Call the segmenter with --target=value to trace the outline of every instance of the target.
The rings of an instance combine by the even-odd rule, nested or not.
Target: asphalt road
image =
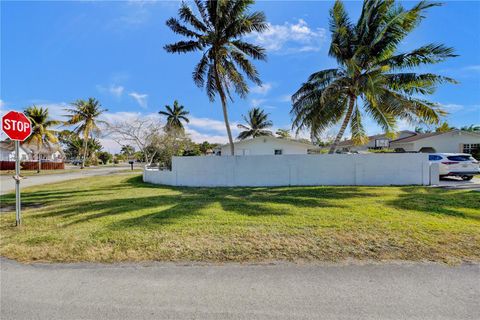
[[[335,266],[279,264],[273,265],[179,265],[154,263],[147,265],[101,265],[83,264],[23,265],[7,260],[1,260],[1,319],[223,319],[423,319],[480,319],[480,265],[463,265],[453,267],[435,264],[400,264]]]
[[[68,172],[56,174],[49,174],[34,176],[28,176],[21,180],[21,188],[63,181],[95,176],[103,176],[118,173],[129,169],[129,167],[124,166],[122,167],[116,167],[98,168],[86,169],[82,171],[76,172]],[[9,192],[13,192],[15,188],[15,182],[11,176],[2,175],[0,178],[0,194],[4,194]]]

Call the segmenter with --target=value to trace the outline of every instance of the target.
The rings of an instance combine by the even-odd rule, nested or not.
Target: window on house
[[[282,149],[275,149],[274,151],[274,155],[282,155],[283,151],[282,153]]]
[[[382,147],[388,148],[389,146],[389,140],[387,139],[376,139],[375,142],[375,147],[378,148],[384,148]]]
[[[480,144],[463,144],[463,153],[471,154],[476,152],[476,151],[480,149]]]

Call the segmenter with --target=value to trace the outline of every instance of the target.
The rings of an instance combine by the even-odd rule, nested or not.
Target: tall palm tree
[[[173,105],[173,109],[170,105],[165,105],[166,111],[159,111],[159,114],[166,116],[167,120],[167,123],[165,127],[167,131],[179,131],[184,132],[184,127],[182,121],[188,123],[189,123],[189,119],[186,117],[189,113],[188,111],[184,110],[184,106],[180,105],[176,99]]]
[[[248,111],[248,116],[242,115],[243,118],[248,125],[239,124],[238,128],[243,130],[237,138],[240,140],[243,140],[250,137],[254,138],[260,136],[271,136],[273,135],[271,131],[266,129],[271,127],[273,124],[268,118],[268,114],[263,110],[259,108],[254,108]]]
[[[198,51],[202,51],[202,57],[193,72],[193,80],[198,87],[205,87],[209,99],[213,102],[217,93],[221,100],[223,115],[232,155],[234,154],[234,145],[228,118],[227,105],[227,99],[232,100],[231,89],[242,98],[247,96],[249,89],[242,72],[252,81],[258,85],[262,84],[258,72],[249,59],[266,60],[265,48],[246,42],[241,38],[254,32],[264,32],[268,27],[263,12],[249,12],[248,7],[255,2],[251,0],[223,0],[215,1],[195,0],[198,15],[194,14],[191,8],[184,1],[179,10],[179,18],[192,27],[191,30],[175,18],[170,18],[166,23],[174,32],[191,39],[167,45],[163,48],[170,53],[184,53]]]
[[[51,144],[59,142],[56,136],[56,131],[51,129],[51,127],[59,125],[61,122],[49,118],[49,113],[48,108],[38,107],[34,105],[27,108],[24,112],[27,117],[32,123],[32,132],[25,142],[30,145],[35,146],[38,160],[38,164],[37,173],[39,173],[41,169],[41,150],[44,148],[51,148]]]
[[[391,0],[365,0],[360,17],[356,24],[351,22],[341,1],[337,0],[330,12],[330,28],[332,40],[328,54],[337,60],[338,68],[323,70],[312,74],[296,93],[292,97],[293,106],[291,112],[293,116],[293,126],[298,131],[306,129],[317,134],[328,127],[341,122],[340,129],[329,151],[333,154],[349,123],[353,142],[358,144],[365,143],[367,139],[361,117],[366,115],[371,117],[388,133],[393,135],[396,128],[396,120],[402,119],[412,122],[421,122],[429,124],[437,124],[441,116],[446,113],[435,103],[426,100],[420,96],[433,93],[437,85],[445,82],[456,83],[453,79],[429,73],[421,74],[415,73],[411,70],[418,66],[439,63],[450,57],[454,57],[453,49],[440,44],[428,44],[406,53],[397,53],[398,44],[423,20],[425,10],[440,4],[421,1],[408,10]]]
[[[83,169],[85,165],[85,161],[87,154],[87,145],[91,134],[97,134],[101,131],[98,125],[105,122],[98,119],[102,113],[106,112],[106,109],[101,109],[101,105],[99,101],[93,98],[89,98],[87,101],[80,99],[73,103],[72,104],[73,108],[65,109],[70,114],[66,116],[70,118],[64,123],[67,125],[76,125],[74,131],[79,135],[83,135],[84,144],[81,168]]]

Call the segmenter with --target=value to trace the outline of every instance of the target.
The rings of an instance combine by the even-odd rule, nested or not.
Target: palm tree
[[[248,111],[248,116],[242,115],[243,118],[248,125],[239,124],[237,127],[244,130],[239,135],[237,138],[240,140],[243,140],[250,137],[254,138],[260,136],[273,136],[272,132],[266,129],[272,127],[272,122],[268,119],[268,115],[262,109],[258,108],[254,108]]]
[[[474,132],[480,132],[480,125],[475,125],[473,124],[469,126],[465,126],[461,127],[461,130],[465,131]]]
[[[57,126],[62,122],[58,121],[49,119],[49,113],[48,108],[44,108],[33,105],[33,106],[27,108],[24,112],[27,117],[32,123],[32,132],[25,142],[34,146],[35,146],[37,154],[38,162],[38,166],[37,173],[39,173],[41,169],[41,151],[43,147],[51,148],[51,144],[59,142],[56,136],[56,131],[51,129],[52,126]]]
[[[166,23],[173,32],[191,39],[167,45],[163,48],[170,53],[184,53],[198,51],[202,51],[202,57],[193,72],[193,80],[197,86],[206,88],[207,95],[212,103],[218,93],[222,104],[223,115],[232,155],[234,154],[234,145],[228,118],[227,105],[227,99],[232,100],[231,89],[242,98],[247,96],[249,89],[242,73],[257,85],[261,84],[258,72],[249,59],[266,60],[265,48],[246,42],[241,38],[254,32],[264,32],[268,27],[263,12],[249,12],[248,7],[255,2],[251,0],[225,0],[215,1],[195,0],[196,5],[199,15],[194,14],[191,8],[183,2],[179,10],[179,18],[192,27],[192,30],[181,24],[176,18],[170,18]]]
[[[293,127],[298,130],[309,129],[316,134],[331,126],[341,122],[340,129],[329,151],[333,154],[349,123],[353,142],[358,144],[365,143],[367,139],[361,117],[366,115],[372,117],[386,132],[393,135],[397,119],[430,124],[438,124],[440,117],[446,113],[437,104],[426,100],[420,96],[433,93],[437,85],[445,82],[456,83],[453,79],[429,73],[419,74],[411,71],[414,67],[437,63],[454,56],[453,49],[440,44],[428,44],[406,53],[398,53],[397,48],[400,43],[421,21],[425,10],[439,4],[422,1],[408,10],[393,1],[375,0],[365,0],[360,17],[356,25],[351,22],[341,1],[337,0],[330,12],[330,28],[332,40],[328,54],[337,60],[339,67],[320,71],[312,74],[296,93],[292,97],[293,106],[291,112],[293,116]]]
[[[275,134],[280,138],[288,139],[291,138],[290,131],[291,130],[285,129],[278,129]]]
[[[167,120],[167,123],[165,127],[167,131],[179,131],[184,132],[184,127],[182,121],[189,123],[189,119],[186,117],[189,113],[188,111],[184,110],[184,106],[180,105],[176,99],[173,105],[173,109],[170,105],[165,105],[166,111],[159,111],[159,114],[166,116]]]
[[[106,122],[98,119],[102,113],[107,111],[106,109],[102,109],[99,101],[93,98],[89,98],[88,101],[80,99],[73,103],[72,102],[73,108],[64,110],[71,114],[66,116],[70,119],[64,123],[67,125],[77,125],[74,130],[78,135],[82,134],[84,142],[82,162],[81,168],[83,169],[85,165],[85,161],[87,154],[87,145],[91,134],[98,134],[100,131],[98,124]]]
[[[446,121],[444,122],[434,130],[437,132],[446,132],[457,129],[455,127],[451,127]]]

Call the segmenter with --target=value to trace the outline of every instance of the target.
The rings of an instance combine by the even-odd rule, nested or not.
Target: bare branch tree
[[[163,127],[160,121],[157,117],[149,116],[137,116],[126,120],[118,120],[107,123],[105,132],[107,136],[122,146],[127,144],[134,145],[143,153],[145,161],[149,166],[157,153],[156,148],[148,148],[157,144],[163,131]]]

